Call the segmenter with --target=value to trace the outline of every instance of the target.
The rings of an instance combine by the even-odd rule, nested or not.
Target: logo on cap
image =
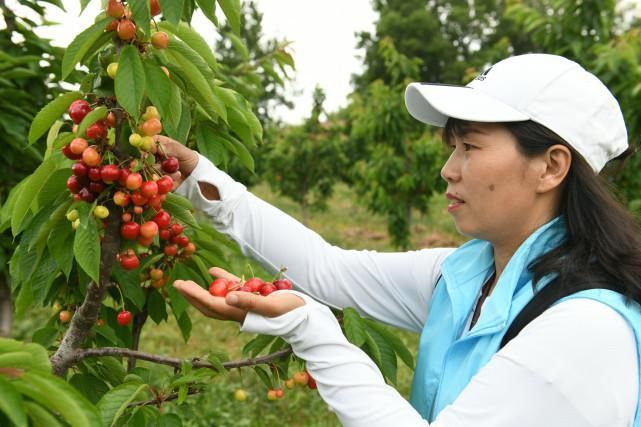
[[[490,67],[484,71],[474,79],[477,80],[482,81],[486,79],[487,75],[490,71],[493,68],[491,67]]]

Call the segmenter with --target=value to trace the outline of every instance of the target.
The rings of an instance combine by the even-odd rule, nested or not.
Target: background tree
[[[0,143],[3,148],[3,154],[0,158],[0,167],[4,172],[0,177],[0,207],[6,199],[11,188],[34,169],[42,160],[44,151],[43,147],[25,146],[24,139],[35,114],[60,91],[58,83],[62,49],[52,47],[48,40],[42,39],[34,33],[34,28],[43,22],[44,9],[34,1],[25,0],[22,4],[28,7],[38,15],[39,23],[18,15],[1,0],[0,7],[5,26],[0,32]],[[0,336],[9,334],[13,312],[9,289],[8,261],[13,250],[12,236],[8,231],[4,231],[0,238]],[[60,2],[51,1],[55,4]]]

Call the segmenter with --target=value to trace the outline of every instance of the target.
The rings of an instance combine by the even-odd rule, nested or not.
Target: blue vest
[[[478,240],[472,240],[463,245],[447,257],[441,266],[441,277],[434,291],[427,319],[421,335],[417,360],[410,401],[416,410],[431,423],[443,408],[453,402],[476,374],[498,350],[502,339],[512,321],[533,296],[532,276],[527,267],[532,261],[560,244],[566,233],[565,221],[561,217],[557,217],[537,230],[519,247],[506,266],[490,297],[486,300],[478,320],[472,331],[464,336],[462,334],[484,282],[494,269],[493,250],[489,242]],[[605,303],[621,314],[633,328],[637,343],[637,353],[641,371],[641,311],[638,304],[626,305],[623,295],[613,291],[600,289],[591,289],[574,294],[562,299],[577,298],[589,298]],[[634,427],[641,427],[641,404],[636,411]],[[545,286],[553,278],[548,277],[541,279],[537,287]]]

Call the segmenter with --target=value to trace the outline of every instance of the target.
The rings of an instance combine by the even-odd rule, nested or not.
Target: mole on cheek
[[[492,191],[496,190],[495,189],[495,188],[494,184],[490,184],[489,186],[489,190]]]

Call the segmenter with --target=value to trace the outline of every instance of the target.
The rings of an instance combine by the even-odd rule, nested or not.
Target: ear
[[[553,190],[562,184],[569,171],[572,159],[572,154],[568,147],[558,144],[548,148],[541,158],[541,164],[540,173],[538,177],[538,181],[537,192],[544,193]]]

